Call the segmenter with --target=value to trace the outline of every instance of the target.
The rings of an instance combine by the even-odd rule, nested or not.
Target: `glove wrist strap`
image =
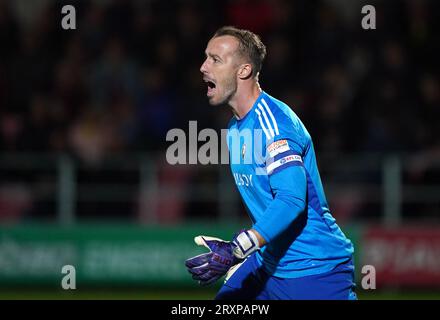
[[[259,242],[257,236],[253,232],[249,230],[245,230],[236,236],[233,240],[234,247],[233,252],[234,256],[240,259],[243,259],[259,249]]]

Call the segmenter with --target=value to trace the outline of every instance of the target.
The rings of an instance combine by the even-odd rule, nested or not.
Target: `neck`
[[[258,98],[262,91],[258,82],[253,82],[249,87],[245,87],[238,90],[233,98],[229,101],[229,105],[236,118],[243,119],[246,115],[252,108],[255,102]]]

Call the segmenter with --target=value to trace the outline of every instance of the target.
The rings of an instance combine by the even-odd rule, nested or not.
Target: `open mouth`
[[[206,79],[206,77],[204,80],[207,84],[207,96],[211,96],[215,93],[216,85],[214,81],[210,79]]]

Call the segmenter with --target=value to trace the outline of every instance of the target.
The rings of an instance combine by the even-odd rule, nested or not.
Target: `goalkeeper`
[[[212,284],[226,274],[225,282],[215,299],[356,299],[354,280],[353,245],[345,236],[330,213],[319,174],[312,140],[304,125],[290,107],[261,90],[258,80],[259,73],[266,53],[265,47],[258,36],[249,31],[224,26],[217,31],[208,43],[205,53],[206,59],[200,69],[207,84],[207,96],[211,105],[229,105],[234,115],[229,124],[227,139],[232,173],[253,224],[252,229],[241,231],[229,241],[203,236],[196,237],[195,242],[208,248],[209,252],[187,259],[186,266],[193,277],[202,285]],[[245,135],[246,130],[257,134]],[[260,149],[261,158],[255,149]]]

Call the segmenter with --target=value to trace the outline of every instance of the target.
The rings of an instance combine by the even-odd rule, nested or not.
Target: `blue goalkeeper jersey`
[[[233,118],[228,125],[227,141],[229,152],[231,169],[237,187],[242,197],[254,227],[268,243],[255,254],[258,262],[269,274],[284,278],[293,278],[322,273],[329,271],[352,258],[354,247],[338,226],[329,209],[318,170],[312,139],[302,122],[294,112],[284,103],[262,91],[252,108],[242,119]]]

